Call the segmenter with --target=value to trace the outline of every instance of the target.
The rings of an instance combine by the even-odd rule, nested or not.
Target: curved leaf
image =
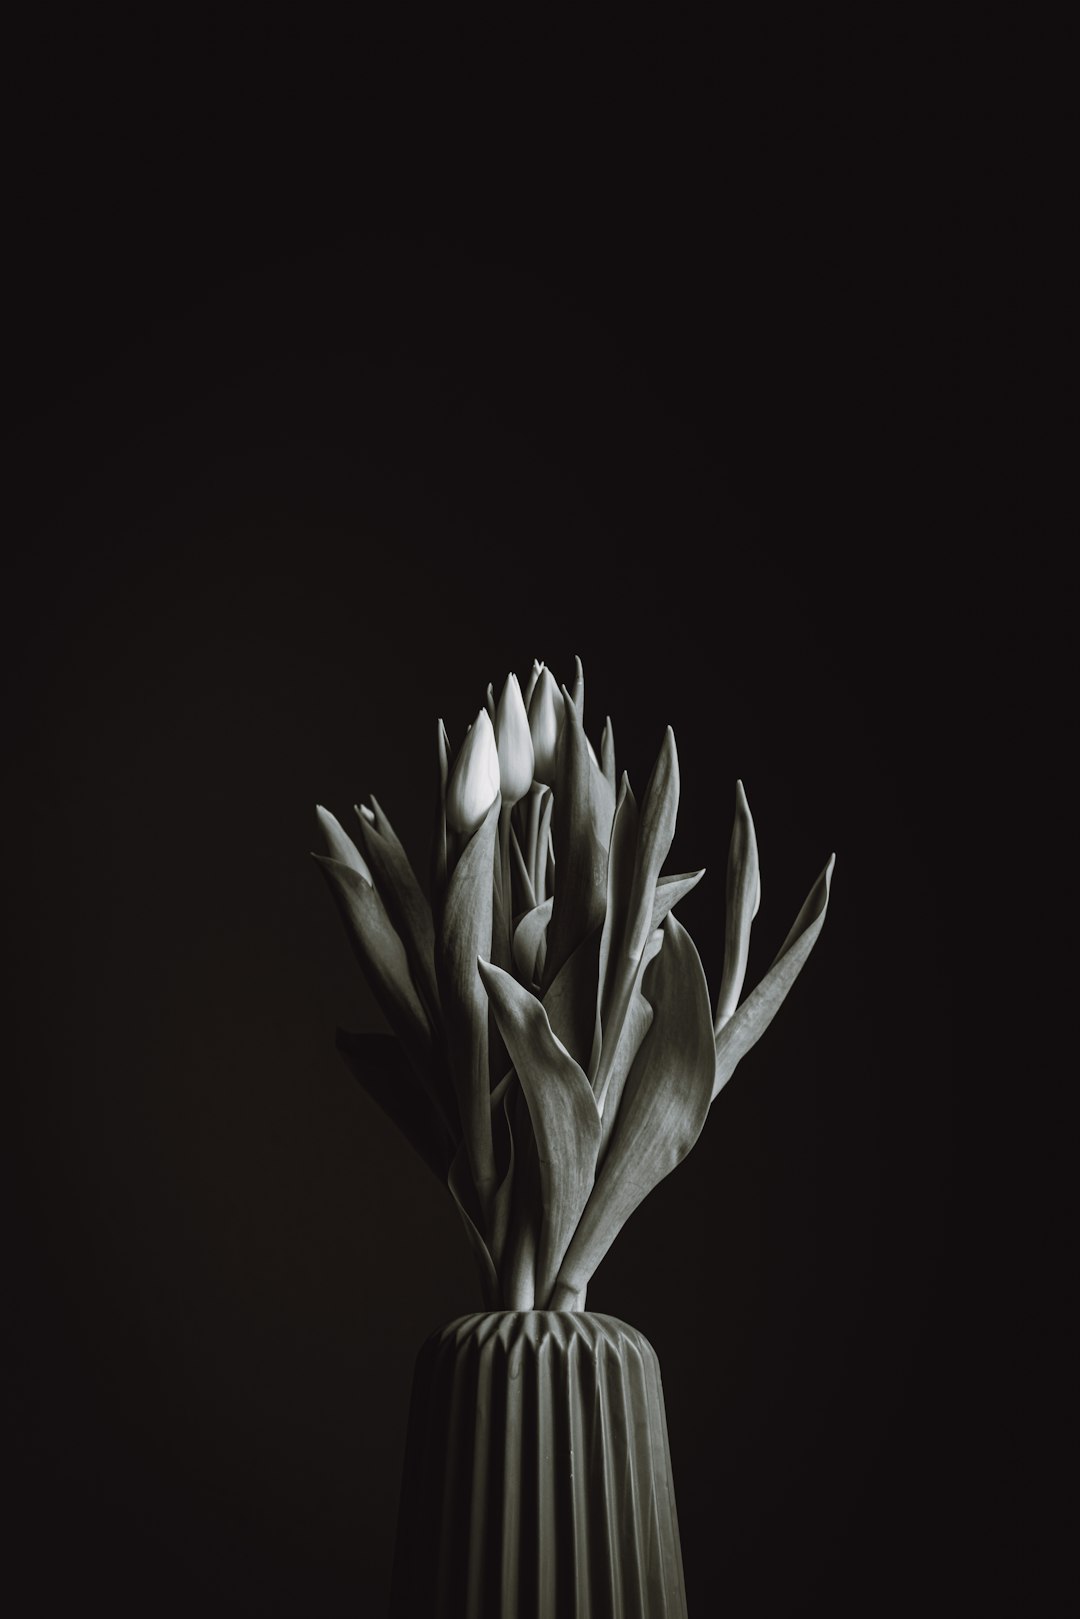
[[[717,1001],[714,1027],[717,1034],[735,1011],[745,978],[752,922],[760,903],[761,885],[756,835],[743,785],[740,779],[736,784],[736,808],[729,850],[726,880],[725,938],[722,982]]]
[[[821,930],[827,910],[831,878],[835,860],[834,854],[815,883],[772,966],[761,982],[715,1036],[716,1067],[713,1091],[714,1098],[727,1082],[738,1063],[757,1041],[776,1013],[806,961]]]
[[[496,798],[479,828],[467,842],[449,880],[437,942],[436,963],[446,1037],[468,1159],[482,1210],[486,1214],[494,1188],[495,1171],[491,1128],[487,998],[476,970],[477,958],[491,955],[494,858],[500,800]]]
[[[359,817],[361,841],[377,887],[408,954],[414,980],[436,1029],[439,1025],[440,1007],[434,967],[434,928],[431,907],[416,877],[406,852],[375,797],[371,794],[374,822]]]
[[[627,776],[624,771],[612,826],[606,875],[606,905],[599,952],[596,1017],[593,1048],[590,1055],[589,1072],[596,1090],[602,1089],[615,1054],[620,1024],[629,1000],[629,986],[632,976],[624,960],[624,943],[628,919],[637,847],[638,819],[637,805]],[[605,1041],[608,1048],[606,1062],[604,1058]]]
[[[564,687],[565,718],[556,752],[556,784],[552,822],[556,875],[552,917],[547,936],[547,951],[543,981],[545,989],[579,944],[603,923],[607,851],[598,844],[593,829],[592,779],[594,770],[579,717]]]
[[[679,769],[674,734],[669,725],[648,782],[640,809],[636,859],[626,938],[626,952],[634,960],[639,958],[650,932],[655,891],[660,871],[671,845],[676,823],[679,794]]]
[[[593,1092],[585,1074],[553,1032],[542,1004],[513,978],[495,966],[481,961],[479,967],[496,1019],[524,1092],[536,1141],[543,1212],[536,1266],[536,1299],[538,1308],[545,1308],[565,1252],[592,1186],[601,1128]]]
[[[542,996],[542,1001],[553,1032],[578,1064],[585,1070],[593,1046],[596,1017],[597,985],[597,964],[601,930],[597,929],[581,943],[559,971]]]
[[[312,855],[326,879],[353,946],[377,1002],[413,1064],[436,1100],[440,1100],[434,1075],[440,1065],[428,1016],[412,981],[406,951],[375,888],[353,868],[327,856]]]
[[[654,1007],[654,1017],[628,1077],[609,1146],[583,1214],[567,1250],[549,1308],[565,1308],[582,1291],[628,1217],[651,1190],[683,1159],[698,1137],[710,1105],[714,1062],[712,1017],[707,984],[693,941],[673,916],[664,921],[665,945],[649,972],[646,991]]]
[[[601,746],[600,755],[602,771],[609,784],[614,798],[616,788],[616,770],[613,728],[611,717],[607,716],[601,739]]]
[[[667,915],[697,884],[705,873],[705,867],[696,872],[660,877],[655,886],[651,923],[651,930],[660,926]]]
[[[497,1309],[499,1304],[499,1286],[497,1273],[489,1250],[477,1222],[482,1217],[476,1206],[475,1190],[469,1176],[468,1160],[464,1141],[451,1163],[446,1179],[447,1184],[457,1206],[480,1274],[481,1286],[485,1308],[490,1310]]]
[[[519,921],[515,930],[513,945],[514,964],[521,981],[527,985],[540,980],[536,965],[539,949],[550,920],[553,901],[549,898],[525,914]]]
[[[606,1148],[614,1127],[624,1085],[653,1016],[653,1009],[642,993],[642,983],[648,967],[662,948],[664,935],[662,926],[651,935],[636,969],[627,1004],[620,1019],[619,1028],[613,1043],[609,1041],[609,1053],[600,1085],[596,1088],[597,1102],[604,1121],[602,1151]]]

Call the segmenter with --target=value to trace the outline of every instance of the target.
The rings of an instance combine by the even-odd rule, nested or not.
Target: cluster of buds
[[[588,1281],[630,1213],[694,1145],[717,1093],[771,1020],[809,955],[825,919],[833,862],[830,857],[763,981],[743,999],[751,927],[762,897],[756,839],[743,784],[738,782],[727,872],[724,963],[715,1007],[695,946],[673,910],[704,873],[661,874],[675,830],[680,778],[673,732],[668,728],[639,806],[625,772],[618,781],[610,717],[596,753],[584,730],[584,676],[579,659],[569,689],[536,662],[524,691],[511,673],[496,704],[492,687],[453,760],[445,725],[438,721],[436,816],[429,899],[378,801],[357,805],[358,843],[325,808],[317,810],[328,853],[316,855],[391,1035],[338,1032],[338,1044],[357,1077],[449,1187],[472,1243],[487,1309],[583,1309]]]

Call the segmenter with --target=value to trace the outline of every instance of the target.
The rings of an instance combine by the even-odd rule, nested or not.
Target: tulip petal
[[[727,1082],[738,1063],[757,1041],[776,1013],[805,963],[822,928],[826,914],[835,855],[831,855],[829,861],[814,885],[772,966],[760,983],[715,1036],[716,1067],[712,1094],[714,1098]]]
[[[365,854],[378,889],[393,923],[406,948],[414,981],[426,1005],[434,1027],[439,1028],[440,1010],[434,963],[434,925],[430,905],[417,879],[405,850],[373,794],[371,800],[375,818],[373,825],[361,817],[360,830]]]
[[[369,882],[373,881],[369,866],[335,817],[321,805],[316,806],[317,817],[326,842],[329,856],[354,869]]]
[[[495,1171],[491,1128],[487,998],[476,969],[477,957],[490,957],[492,938],[494,857],[500,804],[496,797],[479,829],[467,841],[448,884],[436,949],[436,964],[447,1043],[469,1163],[483,1212],[487,1210],[494,1188]]]
[[[697,1139],[709,1109],[714,1059],[711,1005],[706,981],[693,941],[672,915],[664,921],[665,946],[652,966],[645,988],[655,1014],[626,1082],[610,1143],[585,1210],[568,1247],[549,1308],[564,1308],[583,1290],[622,1226],[643,1199],[687,1154]]]
[[[601,1130],[600,1119],[589,1080],[552,1031],[543,1005],[506,972],[480,961],[480,972],[526,1099],[536,1141],[543,1211],[536,1269],[536,1302],[544,1309],[569,1242],[590,1194]]]
[[[380,1033],[353,1032],[338,1028],[336,1039],[337,1047],[357,1080],[372,1099],[407,1139],[440,1181],[444,1181],[456,1146],[443,1121],[411,1069],[398,1040],[393,1036]]]
[[[751,928],[760,898],[760,870],[755,829],[741,779],[736,784],[736,808],[729,850],[726,881],[725,940],[722,981],[717,1001],[714,1025],[717,1034],[735,1011],[742,991],[748,959]]]

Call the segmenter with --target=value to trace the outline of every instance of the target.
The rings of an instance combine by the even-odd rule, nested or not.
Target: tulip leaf
[[[449,1189],[459,1210],[469,1243],[478,1265],[485,1308],[489,1310],[497,1309],[499,1304],[499,1283],[495,1265],[478,1223],[482,1217],[476,1203],[475,1190],[469,1174],[468,1156],[463,1142],[451,1164],[446,1178]]]
[[[480,962],[480,970],[497,1021],[524,1092],[536,1142],[542,1205],[542,1219],[536,1265],[536,1307],[544,1308],[592,1185],[602,1126],[592,1089],[583,1071],[552,1031],[544,1006],[509,975],[489,963]]]
[[[611,717],[607,716],[601,739],[601,746],[600,755],[602,771],[609,784],[613,798],[615,794],[617,781],[614,744],[613,727]]]
[[[493,1139],[499,1134],[505,1142],[505,1150],[501,1155],[496,1151],[497,1167],[501,1157],[505,1162],[505,1167],[498,1176],[498,1184],[492,1202],[489,1248],[497,1270],[501,1270],[505,1246],[508,1235],[515,1179],[515,1146],[512,1120],[513,1088],[517,1082],[512,1066],[491,1093],[491,1108],[493,1124]]]
[[[651,930],[655,891],[660,871],[671,845],[675,829],[679,795],[679,770],[674,734],[669,725],[650,776],[640,808],[636,858],[625,945],[627,954],[635,960],[639,957]]]
[[[375,999],[402,1044],[412,1064],[439,1105],[444,1105],[434,1076],[439,1064],[428,1015],[417,993],[410,974],[406,951],[375,888],[353,868],[329,857],[313,855],[329,887]]]
[[[394,1036],[376,1032],[368,1033],[338,1029],[336,1039],[338,1049],[361,1086],[406,1138],[441,1182],[445,1179],[455,1148],[449,1132],[430,1098],[420,1085],[405,1056],[400,1043]]]
[[[738,1063],[757,1041],[775,1015],[805,963],[822,928],[826,914],[835,855],[832,855],[810,892],[773,964],[761,982],[715,1036],[716,1064],[713,1091],[714,1098],[727,1082]]]
[[[646,971],[662,947],[665,935],[661,926],[651,935],[633,974],[625,1007],[621,1007],[617,1029],[613,1026],[608,1032],[602,1075],[599,1084],[594,1086],[598,1105],[605,1120],[605,1143],[610,1136],[618,1109],[624,1084],[652,1016],[652,1008],[642,995],[642,983]]]
[[[500,801],[496,798],[478,830],[467,840],[448,883],[437,942],[436,963],[445,1031],[468,1159],[482,1209],[485,1213],[494,1190],[495,1172],[491,1124],[487,996],[476,970],[477,957],[490,957],[492,937],[494,857]]]
[[[371,800],[375,818],[373,825],[363,817],[359,818],[361,841],[377,887],[393,923],[406,948],[416,986],[429,1012],[434,1028],[439,1028],[440,1007],[434,967],[434,927],[430,905],[417,879],[405,850],[373,794]]]
[[[556,873],[553,910],[548,932],[544,980],[545,989],[579,944],[602,924],[604,918],[607,850],[598,843],[593,831],[592,774],[594,770],[579,716],[564,690],[565,718],[558,745],[556,764],[557,777],[552,820]]]
[[[581,943],[560,970],[541,998],[553,1032],[580,1066],[585,1070],[593,1044],[597,995],[597,965],[601,929],[597,929]]]
[[[534,909],[537,903],[530,875],[525,862],[516,830],[510,827],[510,846],[513,888],[519,901],[514,911],[515,916]]]
[[[538,823],[536,847],[534,854],[533,880],[534,894],[539,902],[549,894],[549,884],[547,879],[554,798],[552,791],[544,787],[541,799]]]
[[[692,940],[673,916],[664,922],[665,943],[648,974],[645,989],[655,1014],[627,1079],[607,1152],[587,1204],[563,1261],[549,1308],[563,1308],[582,1291],[624,1223],[648,1193],[685,1157],[698,1137],[710,1105],[714,1063],[712,1017],[707,983]]]
[[[525,914],[519,921],[515,929],[513,945],[514,964],[521,981],[527,985],[538,981],[539,977],[536,966],[538,953],[551,917],[553,900],[549,898]]]
[[[722,980],[716,1006],[715,1027],[717,1034],[736,1010],[745,978],[752,922],[759,906],[761,889],[759,861],[755,830],[741,779],[736,784],[736,803],[726,876],[725,938]]]
[[[571,700],[576,711],[579,722],[583,724],[584,718],[585,683],[582,663],[580,657],[575,654],[575,671],[571,695]]]
[[[694,888],[704,874],[705,867],[696,872],[660,877],[655,886],[651,924],[651,931],[660,926],[666,916],[682,898]]]
[[[590,1055],[589,1072],[597,1089],[604,1082],[601,1066],[605,1038],[613,1046],[617,1038],[616,1007],[621,999],[625,1005],[624,982],[630,975],[624,971],[622,948],[626,930],[636,854],[638,822],[637,805],[627,776],[624,771],[612,826],[606,875],[606,905],[599,952],[597,999],[593,1047]]]

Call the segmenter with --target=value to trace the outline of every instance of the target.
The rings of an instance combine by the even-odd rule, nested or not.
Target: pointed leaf
[[[729,851],[726,881],[725,942],[722,980],[716,1006],[715,1029],[717,1034],[735,1011],[742,991],[748,958],[751,927],[760,899],[760,871],[755,830],[741,779],[736,784],[736,808]]]
[[[354,1032],[338,1029],[336,1039],[338,1049],[362,1087],[406,1138],[441,1182],[445,1178],[456,1147],[445,1125],[411,1068],[397,1039],[387,1034]]]
[[[553,1032],[578,1064],[585,1070],[593,1046],[596,1017],[597,987],[597,970],[600,934],[599,928],[577,947],[573,954],[558,972],[541,998]]]
[[[663,946],[664,932],[661,926],[651,936],[636,967],[627,1005],[620,1016],[617,1032],[607,1041],[607,1055],[599,1085],[594,1087],[604,1123],[602,1150],[605,1150],[613,1130],[624,1085],[652,1017],[652,1008],[641,992],[644,974]]]
[[[480,1274],[481,1287],[485,1308],[489,1310],[497,1309],[499,1304],[499,1285],[495,1265],[477,1222],[482,1218],[476,1204],[475,1190],[470,1179],[467,1154],[464,1141],[451,1163],[446,1179],[447,1184],[457,1206]]]
[[[601,740],[601,767],[614,795],[616,790],[616,769],[612,717],[607,716]]]
[[[593,832],[592,784],[593,767],[578,714],[564,689],[565,719],[557,748],[557,777],[552,821],[557,875],[551,924],[548,930],[545,987],[582,941],[603,923],[605,896],[607,848],[599,846]]]
[[[537,903],[529,874],[515,828],[510,828],[510,844],[514,905],[513,914],[516,916],[534,909]]]
[[[537,1258],[536,1302],[544,1309],[569,1241],[586,1202],[592,1184],[601,1126],[592,1090],[583,1071],[553,1033],[542,1004],[510,976],[494,966],[480,962],[480,972],[527,1102],[537,1146],[543,1214]]]
[[[585,686],[583,668],[580,657],[575,654],[575,671],[571,695],[571,700],[576,710],[579,722],[584,723],[584,708]]]
[[[494,1163],[491,1127],[487,997],[476,970],[477,958],[491,956],[494,856],[500,803],[496,798],[482,824],[465,845],[448,884],[437,943],[436,965],[443,1013],[443,1020],[468,1160],[482,1208],[486,1213],[494,1188]]]
[[[678,902],[696,886],[705,872],[705,867],[696,872],[660,877],[655,886],[651,925],[651,930],[659,927],[665,918]]]
[[[606,1076],[601,1068],[604,1041],[610,1033],[609,1067],[617,1040],[619,1017],[625,1014],[630,974],[624,970],[623,945],[628,921],[638,835],[638,815],[636,802],[627,776],[624,771],[612,827],[606,876],[606,901],[599,955],[596,1017],[593,1048],[590,1054],[589,1073],[597,1090]]]
[[[549,896],[549,887],[547,878],[554,798],[552,791],[546,787],[541,794],[534,868],[532,873],[534,893],[539,904]]]
[[[727,1082],[738,1063],[757,1041],[776,1013],[806,961],[821,930],[826,914],[835,855],[832,855],[812,889],[769,972],[715,1037],[716,1068],[713,1091],[714,1098]]]
[[[692,940],[672,915],[664,922],[665,944],[647,976],[646,993],[654,1007],[654,1017],[626,1083],[610,1144],[584,1212],[568,1248],[549,1308],[562,1308],[584,1288],[623,1224],[646,1195],[681,1161],[697,1139],[710,1105],[714,1056],[711,1006],[705,977]]]
[[[365,854],[377,887],[393,923],[406,948],[414,982],[428,1010],[434,1027],[439,1028],[440,1014],[434,962],[434,927],[430,904],[417,879],[405,850],[373,794],[374,823],[360,818],[360,832]]]
[[[434,1093],[436,1054],[429,1020],[412,981],[406,951],[375,888],[354,869],[328,857],[313,855],[329,887],[357,955],[376,1000],[417,1071]]]
[[[626,952],[635,961],[640,955],[651,930],[655,888],[663,862],[670,848],[675,829],[679,794],[679,773],[674,734],[669,725],[649,779],[641,806],[635,871],[626,941]]]
[[[550,920],[553,900],[549,898],[525,914],[519,921],[515,930],[513,948],[515,968],[520,979],[527,986],[540,980],[536,969],[538,952]]]

